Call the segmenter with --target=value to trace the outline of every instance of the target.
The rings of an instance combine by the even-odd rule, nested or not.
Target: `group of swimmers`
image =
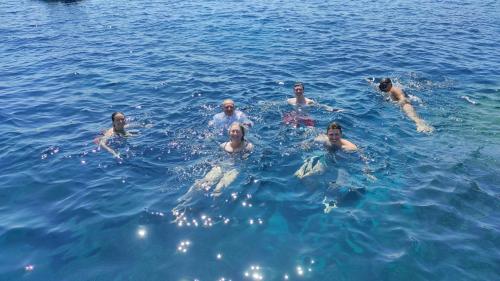
[[[245,138],[246,131],[253,126],[253,122],[242,112],[235,108],[235,102],[229,98],[222,102],[222,112],[214,115],[209,125],[221,131],[227,131],[229,140],[219,145],[221,149],[230,154],[238,154],[247,155],[253,150],[253,144]],[[211,194],[218,197],[222,190],[234,181],[238,175],[238,171],[233,168],[225,171],[221,165],[214,165],[204,178],[195,182],[186,195],[194,191],[203,189],[208,192],[215,186]],[[433,128],[419,118],[410,102],[401,88],[394,86],[389,78],[383,78],[378,85],[379,90],[389,95],[390,99],[398,103],[407,116],[416,124],[417,132],[432,132]],[[314,138],[315,142],[321,143],[330,151],[340,150],[348,152],[357,151],[357,145],[342,137],[342,126],[334,121],[326,128],[326,134],[321,134]],[[121,112],[114,112],[111,117],[113,126],[105,132],[98,142],[99,146],[105,149],[120,160],[120,155],[108,145],[108,140],[114,136],[128,137],[132,134],[125,130],[126,126],[125,115]],[[295,97],[287,100],[288,104],[300,108],[308,106],[317,106],[331,112],[342,110],[320,104],[315,101],[304,96],[304,85],[300,81],[294,84],[293,90]],[[322,161],[314,161],[314,157],[305,161],[295,174],[298,178],[302,178],[323,172],[324,168]],[[314,126],[314,121],[302,116],[292,115],[284,118],[285,123],[292,123],[296,125]]]

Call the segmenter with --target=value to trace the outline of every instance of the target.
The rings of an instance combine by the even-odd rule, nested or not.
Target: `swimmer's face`
[[[231,140],[240,141],[241,141],[243,136],[243,132],[241,130],[240,126],[237,124],[233,124],[229,129],[229,135]]]
[[[123,130],[124,127],[126,123],[124,114],[119,113],[114,116],[113,125],[113,127],[118,130]]]
[[[303,95],[304,91],[304,89],[302,85],[295,85],[294,88],[294,92],[296,96],[300,96]]]
[[[234,102],[226,102],[222,105],[225,115],[230,116],[234,113],[235,107]]]
[[[337,129],[329,129],[327,133],[328,138],[330,141],[331,142],[339,142],[341,140],[342,134],[341,130]]]

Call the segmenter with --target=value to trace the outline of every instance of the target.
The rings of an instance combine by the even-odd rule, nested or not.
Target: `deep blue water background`
[[[0,2],[0,280],[247,280],[256,272],[267,280],[329,280],[498,280],[500,276],[500,222],[499,215],[500,127],[500,1],[216,1],[5,1]],[[170,211],[193,182],[204,175],[221,154],[217,144],[225,138],[206,139],[207,124],[222,99],[234,97],[238,107],[250,115],[255,124],[248,137],[257,147],[250,159],[238,164],[242,174],[218,199],[202,195],[191,202],[190,225],[174,223]],[[281,116],[290,109],[283,100],[292,96],[292,84],[298,80],[304,81],[307,96],[346,111],[339,113],[311,110],[320,131],[333,119],[343,123],[346,137],[361,147],[366,161],[355,155],[339,155],[325,175],[299,181],[292,175],[306,157],[322,152],[318,149],[301,150],[301,143],[315,136],[311,131],[283,126]],[[363,78],[391,76],[413,97],[416,111],[437,129],[432,135],[419,134],[397,106],[385,100]],[[112,111],[124,111],[141,135],[112,143],[124,156],[122,163],[96,148],[93,139],[109,126]],[[339,197],[326,191],[330,181],[366,190],[364,195]],[[339,199],[339,207],[325,215],[322,203],[324,197]],[[177,249],[182,241],[191,241],[185,253]]]

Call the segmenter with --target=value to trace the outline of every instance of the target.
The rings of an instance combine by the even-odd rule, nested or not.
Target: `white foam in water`
[[[410,101],[420,103],[422,103],[422,99],[419,98],[419,97],[409,94],[408,97],[410,100]]]
[[[474,105],[475,105],[478,103],[467,96],[461,96],[461,98],[466,100],[468,102]]]

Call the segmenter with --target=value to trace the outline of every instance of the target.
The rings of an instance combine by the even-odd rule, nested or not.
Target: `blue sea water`
[[[500,1],[163,1],[115,0],[51,1],[3,0],[0,9],[0,280],[459,280],[500,280],[500,136]],[[222,100],[231,97],[255,124],[247,136],[256,149],[248,159],[235,163],[241,174],[217,199],[201,192],[192,198],[184,220],[175,222],[171,211],[191,185],[224,157],[218,146],[225,136],[212,136],[207,125]],[[325,154],[320,147],[302,148],[304,144],[334,120],[343,124],[345,137],[360,146],[362,153],[329,155],[326,174],[299,180],[292,175],[308,156]],[[436,129],[433,134],[421,134],[404,114],[366,82],[365,78],[391,76],[411,97],[417,113]],[[308,113],[315,118],[317,130],[284,126],[281,117],[292,109],[284,101],[292,96],[293,82],[304,81],[306,96],[344,111],[331,113],[315,107]],[[139,136],[113,140],[111,144],[124,158],[118,162],[93,142],[111,123],[110,116],[113,111],[124,111]],[[336,208],[325,214],[325,202],[336,202]]]

